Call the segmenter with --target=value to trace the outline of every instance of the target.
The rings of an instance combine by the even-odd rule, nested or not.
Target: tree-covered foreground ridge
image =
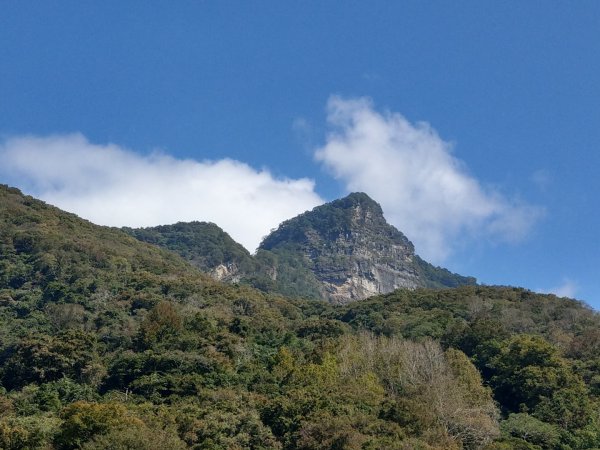
[[[600,449],[600,320],[598,314],[580,302],[509,287],[464,286],[440,289],[403,289],[338,306],[324,301],[288,298],[244,285],[219,283],[173,252],[139,241],[122,230],[97,226],[5,186],[0,186],[0,449],[542,449]]]

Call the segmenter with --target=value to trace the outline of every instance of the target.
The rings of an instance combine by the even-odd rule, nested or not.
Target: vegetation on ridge
[[[382,290],[369,293],[388,292],[399,286],[416,286],[438,288],[477,284],[475,278],[462,276],[432,265],[415,255],[413,244],[398,230],[386,222],[380,205],[363,193],[352,193],[346,197],[317,207],[283,223],[264,238],[254,257],[215,224],[199,222],[183,223],[136,229],[124,228],[126,232],[141,240],[174,251],[195,266],[221,280],[249,285],[264,291],[294,297],[332,300],[326,284],[342,285],[353,276],[365,277],[365,281],[377,284]],[[388,273],[377,280],[381,270]]]
[[[203,271],[208,272],[218,266],[236,264],[243,272],[251,272],[257,270],[249,252],[241,245],[236,242],[216,224],[205,222],[181,222],[176,224],[134,229],[125,227],[124,231],[142,241],[166,248],[180,255],[186,260]]]
[[[0,448],[9,449],[418,449],[600,449],[600,321],[598,314],[577,301],[536,294],[518,288],[469,286],[439,290],[402,290],[343,306],[334,306],[325,302],[288,299],[246,287],[217,283],[173,254],[135,240],[120,230],[97,226],[0,185]]]

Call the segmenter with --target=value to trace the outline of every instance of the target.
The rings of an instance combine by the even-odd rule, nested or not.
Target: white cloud
[[[144,156],[113,144],[103,145],[92,144],[79,134],[45,137],[22,136],[8,139],[0,144],[0,176],[31,194],[61,208],[75,213],[95,223],[103,225],[140,227],[196,220],[215,222],[252,252],[264,236],[281,222],[323,202],[314,191],[314,181],[307,179],[278,179],[266,170],[256,170],[246,164],[234,160],[202,161],[176,159],[159,152]]]
[[[537,292],[542,293],[553,294],[559,297],[563,297],[574,298],[578,290],[578,286],[577,283],[570,279],[564,277],[562,284],[556,287],[549,289],[538,289]]]
[[[418,253],[435,262],[440,263],[451,253],[457,240],[484,236],[513,241],[523,238],[541,213],[541,209],[511,200],[494,191],[484,188],[479,181],[468,173],[463,163],[452,154],[452,146],[443,140],[429,124],[421,122],[413,124],[397,113],[380,113],[374,110],[372,102],[367,98],[351,99],[332,97],[328,103],[328,121],[331,128],[325,144],[315,152],[315,157],[329,169],[334,177],[344,182],[348,191],[364,191],[382,204],[388,220],[407,235],[415,244]]]

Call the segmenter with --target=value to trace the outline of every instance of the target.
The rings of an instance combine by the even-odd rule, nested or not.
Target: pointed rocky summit
[[[415,254],[413,245],[407,237],[385,220],[381,206],[364,193],[352,193],[346,197],[317,207],[283,223],[262,242],[260,249],[278,253],[292,254],[306,265],[321,284],[322,296],[335,303],[344,303],[349,301],[363,299],[376,294],[387,293],[399,288],[434,287],[453,286],[476,283],[473,278],[460,276],[428,264]]]

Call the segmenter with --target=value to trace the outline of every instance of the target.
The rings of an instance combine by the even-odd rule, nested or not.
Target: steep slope
[[[176,254],[142,243],[118,229],[98,226],[31,197],[22,195],[18,190],[0,184],[0,250],[2,254],[2,284],[17,289],[37,289],[46,290],[51,283],[62,283],[67,284],[76,279],[85,278],[80,284],[81,296],[89,295],[94,289],[111,287],[114,282],[143,273],[159,277],[166,273],[198,276],[206,279]]]
[[[214,223],[202,222],[180,222],[173,225],[167,225],[135,229],[126,227],[122,229],[139,240],[172,250],[204,272],[209,273],[214,279],[230,282],[239,282],[242,277],[257,270],[257,263],[243,246],[234,241],[230,236]]]
[[[450,287],[475,284],[475,279],[454,274],[444,269],[434,267],[415,255],[413,244],[398,230],[386,222],[380,205],[363,193],[353,193],[346,197],[318,207],[283,223],[262,242],[260,249],[269,251],[278,255],[292,255],[310,269],[321,285],[322,295],[336,304],[363,299],[376,294],[390,292],[398,288],[435,287]]]
[[[389,292],[402,287],[452,287],[475,284],[475,279],[454,274],[445,269],[433,266],[415,255],[413,244],[398,230],[386,222],[381,207],[364,193],[354,193],[344,198],[318,207],[283,223],[264,240],[255,256],[251,256],[246,250],[215,224],[195,222],[139,229],[124,229],[130,234],[139,239],[174,251],[194,265],[219,280],[247,284],[268,292],[276,292],[290,297],[319,298],[338,303],[364,299],[372,295]]]
[[[242,297],[253,298],[264,295],[249,288],[241,288],[219,283],[195,268],[175,253],[141,242],[119,229],[99,226],[33,198],[22,194],[19,190],[0,184],[0,323],[0,350],[30,329],[94,328],[104,336],[105,343],[118,343],[132,339],[131,328],[145,316],[146,312],[165,300],[185,303],[190,306]]]
[[[319,298],[318,291],[311,290],[302,285],[293,287],[300,292],[286,289],[285,280],[282,284],[276,281],[276,272],[279,265],[279,258],[269,252],[262,251],[253,257],[241,244],[236,242],[224,231],[214,223],[202,222],[180,222],[176,224],[133,229],[125,226],[123,231],[141,241],[158,246],[176,253],[191,264],[218,281],[252,286],[266,292],[281,293],[297,297]],[[302,268],[298,268],[295,278],[302,272]]]

